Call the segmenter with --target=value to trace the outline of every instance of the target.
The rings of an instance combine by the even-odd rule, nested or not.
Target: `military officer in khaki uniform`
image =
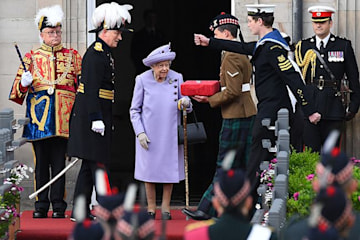
[[[217,169],[221,166],[222,161],[226,152],[232,149],[237,149],[237,157],[234,166],[245,169],[248,159],[251,142],[251,134],[253,123],[256,113],[256,107],[252,99],[250,92],[250,80],[252,73],[252,66],[247,56],[240,54],[231,52],[223,51],[221,56],[220,79],[221,91],[209,97],[205,96],[196,96],[192,97],[199,102],[208,102],[212,108],[221,107],[222,116],[223,120],[219,138],[219,150],[217,160]],[[242,40],[242,36],[237,18],[229,14],[223,12],[212,20],[210,26],[210,30],[214,32],[215,38],[224,39],[235,41],[239,32]],[[205,219],[216,215],[211,206],[211,200],[213,196],[213,184],[216,179],[216,173],[213,181],[204,194],[198,206],[198,210],[194,212],[188,209],[183,209],[183,212],[194,219]]]

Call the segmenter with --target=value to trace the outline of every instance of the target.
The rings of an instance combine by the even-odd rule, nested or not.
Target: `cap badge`
[[[321,12],[317,12],[316,14],[319,18],[321,16]]]
[[[214,28],[218,27],[217,26],[217,20],[214,20],[213,23]]]

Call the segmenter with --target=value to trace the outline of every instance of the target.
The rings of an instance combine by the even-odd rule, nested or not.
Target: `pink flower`
[[[271,160],[271,163],[277,163],[277,159],[275,158]]]
[[[358,201],[360,201],[360,196],[358,196]]]
[[[353,163],[360,163],[360,160],[355,158],[356,157],[352,157],[351,160]]]
[[[295,201],[297,201],[299,196],[299,192],[297,192],[293,194],[293,197]]]
[[[306,179],[309,181],[313,180],[314,176],[314,174],[308,174],[310,175],[306,176]]]

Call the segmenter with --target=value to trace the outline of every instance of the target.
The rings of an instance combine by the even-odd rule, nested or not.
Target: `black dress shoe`
[[[87,215],[87,219],[88,219],[92,221],[96,220],[96,216],[92,215],[93,214],[89,214]],[[70,218],[70,219],[72,222],[76,222],[77,220],[76,219],[72,214]]]
[[[184,208],[183,207],[182,211],[184,214],[195,220],[206,220],[211,219],[211,216],[204,212],[200,210],[196,210],[194,211]]]
[[[171,219],[171,214],[168,212],[162,212],[162,220],[171,220],[172,218]]]
[[[65,212],[63,211],[54,211],[52,214],[52,218],[65,218]]]
[[[149,215],[151,219],[155,220],[155,214],[156,216],[155,212],[148,212],[148,216]]]
[[[33,218],[47,218],[47,211],[44,209],[36,209],[33,213]]]

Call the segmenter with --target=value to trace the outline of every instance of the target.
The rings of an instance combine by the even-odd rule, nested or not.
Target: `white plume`
[[[41,18],[41,17],[45,16],[47,17],[47,21],[46,22],[50,25],[54,27],[58,25],[59,23],[62,24],[62,19],[63,21],[64,14],[60,5],[54,5],[54,6],[43,8],[39,10],[35,17],[35,23],[37,27],[39,27],[38,25]]]
[[[332,130],[326,139],[324,144],[323,147],[323,153],[330,153],[335,146],[340,135],[340,132],[337,130]]]
[[[75,200],[74,206],[75,205],[74,209],[74,213],[73,214],[75,218],[78,222],[82,222],[86,217],[86,199],[84,195],[79,195]]]
[[[97,169],[95,173],[95,180],[96,190],[98,194],[98,195],[102,196],[106,196],[107,194],[107,184],[105,179],[106,177],[105,171],[102,169]]]
[[[227,170],[231,169],[233,162],[236,156],[236,150],[229,150],[226,154],[223,160],[222,164],[222,168],[226,171],[229,171]]]
[[[115,2],[110,2],[112,3],[106,3],[102,4],[96,8],[93,14],[92,19],[94,27],[97,28],[104,22],[105,22],[106,28],[112,28],[116,26],[119,27],[126,21],[130,23],[131,21],[131,17],[129,12],[127,12],[133,8],[132,6],[127,4],[123,5],[119,5],[119,4]]]
[[[129,185],[126,192],[123,206],[125,211],[131,211],[133,210],[133,206],[135,201],[137,190],[137,185],[133,183],[131,184],[129,184]]]

